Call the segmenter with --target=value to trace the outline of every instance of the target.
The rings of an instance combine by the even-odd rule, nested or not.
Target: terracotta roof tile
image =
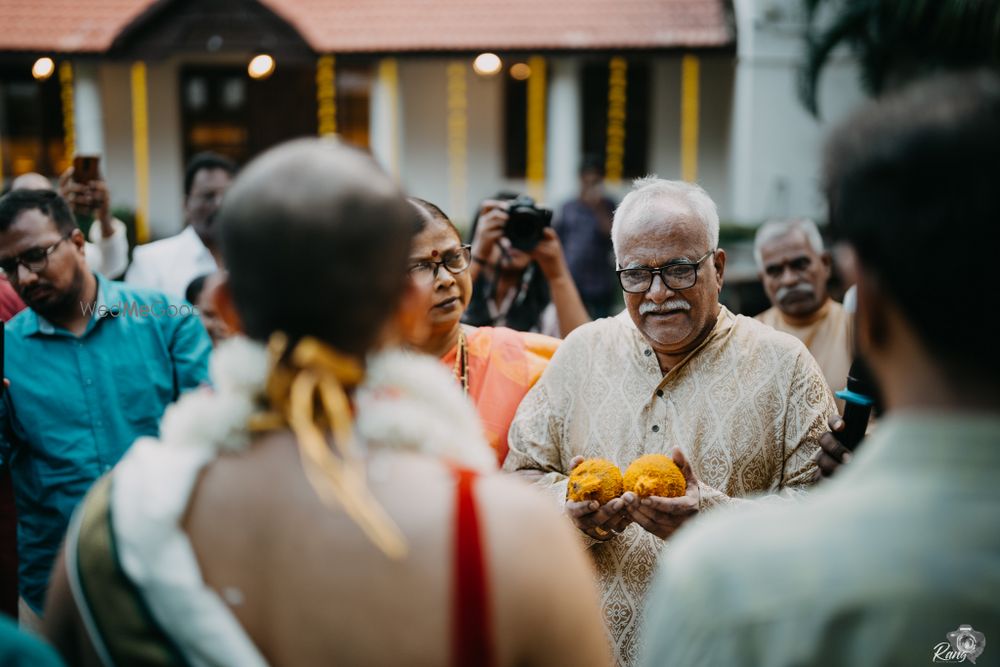
[[[107,50],[118,33],[148,7],[153,4],[153,0],[1,0],[0,5],[0,51],[102,52]]]
[[[721,0],[363,0],[261,0],[296,27],[317,51],[342,52],[381,51],[648,48],[725,46],[733,41]]]
[[[382,52],[553,49],[610,49],[726,46],[734,41],[721,0],[259,0],[296,28],[317,52]],[[102,52],[108,49],[117,34],[155,1],[151,0],[1,0],[0,5],[0,51]]]

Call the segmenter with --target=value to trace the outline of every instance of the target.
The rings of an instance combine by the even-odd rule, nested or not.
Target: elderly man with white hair
[[[664,541],[686,522],[712,507],[742,503],[755,494],[792,494],[812,483],[817,468],[812,460],[835,406],[818,365],[800,341],[747,317],[735,315],[718,302],[727,256],[718,246],[718,217],[714,203],[698,185],[648,178],[637,182],[615,213],[612,237],[627,312],[581,326],[564,340],[544,374],[523,401],[511,427],[505,470],[521,472],[558,498],[595,561],[610,639],[617,665],[633,665],[640,651],[643,600]],[[623,470],[639,456],[657,453],[672,455],[687,480],[687,493],[680,498],[638,497],[629,491],[600,507],[597,501],[567,502],[567,476],[582,457],[609,459]]]
[[[783,221],[768,221],[757,230],[754,246],[754,254],[762,284],[772,304],[771,308],[757,316],[759,320],[802,341],[818,362],[831,389],[836,391],[844,388],[853,357],[853,318],[847,310],[829,297],[827,288],[832,266],[830,254],[825,250],[822,237],[815,223],[807,218]]]

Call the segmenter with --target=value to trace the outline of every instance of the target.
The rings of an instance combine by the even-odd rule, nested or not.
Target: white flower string
[[[411,452],[447,460],[484,472],[496,470],[495,455],[487,443],[474,407],[439,360],[412,352],[389,350],[369,357],[365,379],[354,394],[355,420],[352,439],[341,431],[337,447],[354,438],[369,452]],[[269,355],[266,346],[237,335],[221,344],[214,352],[210,369],[214,385],[187,393],[166,411],[161,426],[161,441],[169,446],[204,447],[214,452],[246,450],[251,441],[250,423],[270,408],[266,397],[269,374]],[[321,470],[335,481],[336,491],[316,489],[326,503],[335,501],[353,516],[359,511],[357,502],[365,492],[363,476],[350,474],[361,462],[342,449],[338,458],[328,451],[317,452],[319,429],[304,429],[310,431],[309,451],[303,453],[306,470],[314,487],[320,483],[317,474]],[[403,554],[395,540],[371,528],[387,517],[367,517],[373,521],[365,531],[388,553]],[[366,518],[359,521],[364,529]]]

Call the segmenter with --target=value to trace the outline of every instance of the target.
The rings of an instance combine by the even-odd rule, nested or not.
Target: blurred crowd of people
[[[9,664],[307,665],[312,664],[592,665],[883,664],[929,661],[942,640],[975,659],[1000,625],[1000,543],[990,524],[1000,500],[993,478],[1000,464],[1000,390],[991,328],[977,321],[998,304],[973,245],[996,246],[1000,202],[992,191],[1000,150],[1000,80],[990,73],[931,78],[865,107],[840,125],[826,147],[823,188],[829,204],[831,249],[811,219],[771,220],[757,230],[753,255],[772,308],[751,319],[719,303],[727,263],[713,197],[697,184],[647,177],[616,203],[605,193],[600,160],[580,165],[580,195],[553,212],[514,192],[481,201],[467,239],[439,206],[400,189],[366,154],[329,140],[297,140],[271,149],[240,169],[221,155],[199,154],[185,170],[183,232],[129,251],[125,225],[111,214],[111,195],[101,178],[19,176],[0,202],[0,317],[5,322],[0,410],[0,602],[21,628],[0,618],[0,663]],[[683,494],[669,498],[625,489],[603,499],[570,499],[569,476],[584,460],[603,459],[622,470],[649,453],[669,456],[684,479]],[[841,436],[859,401],[880,416],[857,451]],[[844,389],[862,358],[878,386],[867,397]],[[846,309],[826,291],[836,265],[856,296]]]

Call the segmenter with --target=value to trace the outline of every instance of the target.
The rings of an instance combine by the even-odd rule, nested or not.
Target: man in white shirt
[[[110,210],[110,198],[106,183],[102,180],[96,180],[86,184],[75,183],[72,179],[72,167],[59,178],[59,193],[67,202],[71,210],[75,213],[82,211],[93,215],[94,219],[87,234],[88,240],[85,245],[85,256],[89,267],[110,279],[119,279],[128,267],[128,242],[126,228],[123,222],[112,216]],[[11,190],[53,190],[53,183],[46,177],[33,171],[16,177],[11,184]],[[82,206],[85,197],[87,206]]]
[[[236,171],[236,165],[225,157],[212,153],[199,153],[189,162],[185,174],[185,229],[177,235],[134,248],[132,263],[126,275],[126,281],[134,285],[152,288],[164,292],[173,299],[182,300],[189,283],[197,277],[218,271],[218,264],[213,254],[216,248],[214,217]]]

